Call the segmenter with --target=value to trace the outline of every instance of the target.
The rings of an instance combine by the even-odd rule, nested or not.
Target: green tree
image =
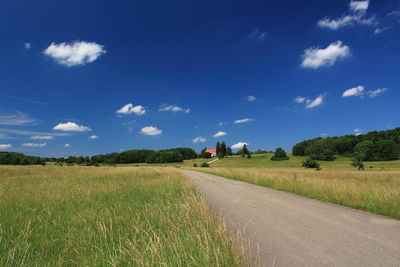
[[[216,148],[216,153],[218,156],[221,152],[221,144],[218,142],[217,141]]]
[[[284,160],[288,160],[289,158],[286,153],[284,149],[282,148],[277,148],[274,154],[271,158],[271,160],[277,161]]]
[[[224,157],[227,155],[227,148],[225,143],[224,140],[221,144],[220,148],[221,150],[220,152],[223,158]]]

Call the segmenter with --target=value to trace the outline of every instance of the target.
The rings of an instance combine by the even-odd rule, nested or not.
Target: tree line
[[[27,156],[22,153],[12,152],[0,152],[0,165],[44,165],[48,162],[54,162],[58,165],[71,165],[78,164],[76,165],[96,166],[103,164],[107,164],[111,165],[115,164],[132,163],[164,163],[181,162],[184,160],[197,158],[196,152],[190,148],[176,148],[158,151],[152,150],[130,150],[119,153],[112,153],[96,155],[91,157],[77,156],[70,156],[66,158],[62,157],[58,158],[46,158]]]
[[[361,161],[385,161],[396,160],[400,158],[400,128],[395,128],[397,129],[382,131],[374,131],[358,135],[348,135],[335,137],[317,138],[303,141],[294,145],[292,149],[293,155],[300,156],[308,156],[314,160],[318,160],[331,161],[335,159],[335,155],[354,157]]]
[[[0,152],[0,165],[45,165],[47,161],[43,158],[31,156],[27,156],[21,153],[13,152]]]

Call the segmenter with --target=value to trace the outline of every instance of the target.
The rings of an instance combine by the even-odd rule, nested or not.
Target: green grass
[[[301,195],[312,198],[367,211],[400,219],[400,171],[368,172],[352,171],[332,171],[326,170],[320,171],[296,169],[285,169],[279,168],[275,169],[257,168],[195,168],[198,170],[232,179],[255,184]]]
[[[234,156],[222,159],[219,160],[211,164],[211,167],[222,168],[284,168],[303,169],[302,162],[308,157],[298,156],[294,156],[289,153],[290,160],[280,161],[274,161],[270,160],[273,154],[254,154],[251,159],[239,156]],[[348,157],[344,157],[338,156],[336,160],[328,162],[329,161],[318,161],[320,164],[322,169],[327,170],[343,171],[344,170],[356,170],[356,168],[351,165],[352,159]],[[400,171],[400,160],[395,161],[373,162],[364,162],[365,171]],[[182,163],[158,164],[129,164],[126,166],[169,166],[183,168],[191,168],[195,162],[199,166],[204,162],[208,162],[213,159],[196,159],[194,160],[186,160]]]
[[[69,167],[11,166],[0,166],[0,266],[238,266],[242,264],[237,248],[229,235],[224,220],[214,214],[208,206],[181,174],[170,168]]]

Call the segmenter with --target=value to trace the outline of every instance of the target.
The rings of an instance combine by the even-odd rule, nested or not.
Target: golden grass
[[[344,171],[318,171],[291,169],[262,169],[240,168],[195,168],[197,170],[229,178],[298,194],[308,197],[335,203],[400,219],[400,171],[370,172]]]
[[[0,266],[233,266],[238,266],[244,264],[222,218],[216,215],[181,174],[171,168],[68,167],[9,166],[0,168]]]

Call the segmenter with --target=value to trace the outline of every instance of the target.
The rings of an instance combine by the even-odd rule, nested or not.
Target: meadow
[[[279,161],[274,161],[270,160],[273,154],[253,154],[252,158],[248,159],[240,156],[231,156],[219,160],[209,165],[214,168],[248,168],[287,169],[287,168],[294,169],[303,169],[302,162],[308,157],[302,156],[294,156],[289,153],[289,160]],[[317,161],[321,166],[322,170],[339,171],[355,171],[358,169],[351,165],[352,159],[348,157],[337,156],[337,159],[333,161]],[[384,161],[364,162],[365,172],[396,171],[400,171],[400,160],[395,161]],[[186,160],[181,163],[153,164],[122,164],[118,166],[168,166],[186,168],[190,168],[196,163],[199,167],[202,163],[211,161],[215,159],[195,159],[191,160]]]
[[[223,218],[215,214],[184,177],[173,168],[114,167],[0,166],[0,266],[241,266],[245,263],[240,256],[238,242],[230,237],[227,225]]]
[[[400,219],[400,171],[339,171],[321,170],[321,171],[287,168],[195,168],[198,170],[212,174],[271,188],[301,195],[308,197],[379,214],[389,216]]]

